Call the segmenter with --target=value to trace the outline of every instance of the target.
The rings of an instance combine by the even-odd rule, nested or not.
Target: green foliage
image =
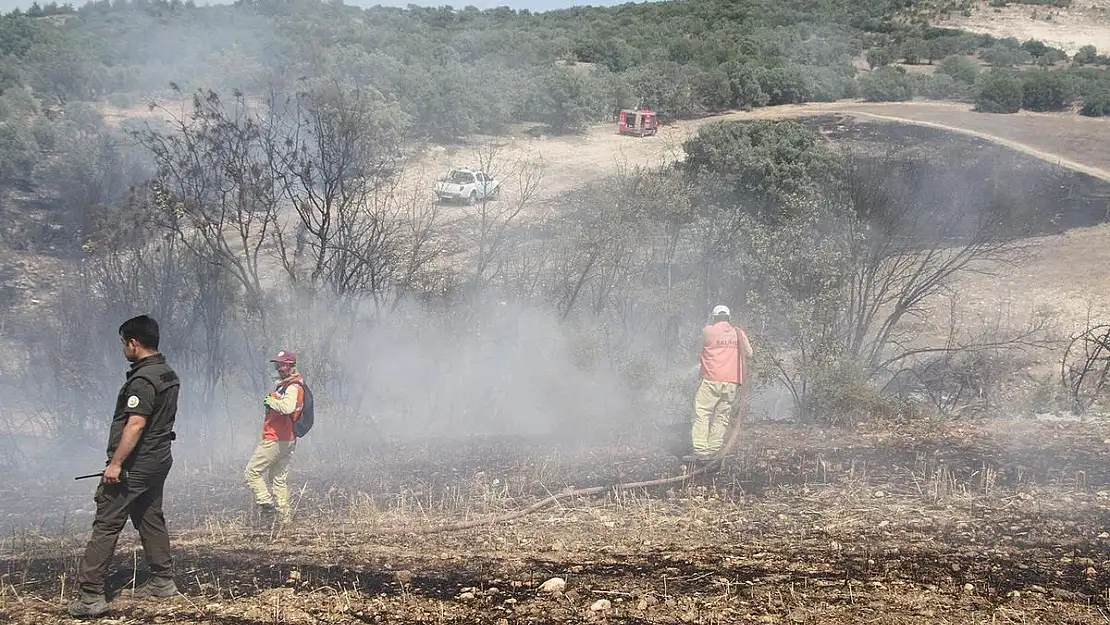
[[[979,64],[974,59],[964,55],[951,55],[944,58],[940,63],[937,69],[938,74],[946,75],[955,80],[968,84],[974,83],[980,72]]]
[[[1024,73],[1022,77],[1022,108],[1038,112],[1066,110],[1070,105],[1073,97],[1072,82],[1067,75],[1059,72],[1039,70],[1031,72]]]
[[[600,93],[592,79],[573,69],[560,67],[551,67],[540,79],[538,85],[538,95],[534,110],[539,116],[538,120],[546,124],[554,131],[559,133],[580,131],[589,121],[597,118],[599,109]]]
[[[1021,49],[1026,51],[1034,58],[1042,56],[1048,53],[1052,48],[1040,40],[1030,39],[1021,44]]]
[[[1083,99],[1080,113],[1085,116],[1092,117],[1100,117],[1110,115],[1110,90],[1106,90],[1088,95]]]
[[[1074,62],[1079,65],[1086,65],[1095,63],[1097,59],[1098,55],[1096,47],[1093,45],[1083,45],[1076,53],[1073,58]]]
[[[970,98],[972,93],[972,85],[957,80],[946,74],[938,73],[934,75],[921,75],[911,76],[915,95],[923,98],[935,100],[962,100]]]
[[[768,105],[776,105],[800,103],[810,101],[812,97],[812,87],[807,77],[800,67],[790,65],[768,69],[760,74],[760,84],[762,91],[768,95]]]
[[[983,77],[979,85],[975,99],[977,111],[991,113],[1014,113],[1020,110],[1023,100],[1023,84],[1020,78],[1010,73],[993,71]]]
[[[853,97],[859,92],[851,61],[864,53],[874,68],[886,66],[898,55],[917,63],[974,50],[991,39],[952,30],[908,25],[900,18],[907,2],[886,0],[858,3],[830,0],[800,4],[715,0],[632,4],[535,13],[501,8],[486,10],[417,7],[364,9],[335,2],[256,0],[225,5],[202,6],[166,0],[97,0],[75,10],[61,8],[65,21],[40,20],[16,12],[0,18],[0,92],[18,80],[32,86],[40,99],[56,101],[95,99],[122,106],[163,91],[171,81],[187,89],[239,90],[263,98],[269,90],[290,91],[302,77],[326,77],[392,94],[412,122],[412,135],[447,141],[472,133],[497,133],[522,120],[570,128],[609,118],[619,107],[641,105],[657,108],[665,118],[693,117],[720,110]],[[583,72],[585,79],[557,78],[549,71],[558,61]],[[551,98],[541,93],[548,85],[557,91]]]
[[[715,122],[701,127],[697,135],[683,143],[686,158],[682,165],[687,176],[701,186],[710,202],[723,207],[735,208],[764,221],[776,222],[784,217],[778,211],[789,206],[783,199],[808,195],[831,177],[836,169],[836,158],[819,140],[819,136],[800,122],[761,120],[747,123],[727,121]]]
[[[881,67],[860,79],[860,92],[867,101],[885,102],[894,101],[903,101],[912,99],[914,93],[911,79],[904,68],[893,66]]]
[[[875,69],[881,67],[891,64],[894,60],[894,54],[888,47],[876,47],[868,51],[866,55],[866,59],[871,69]]]
[[[1009,45],[1002,43],[998,43],[985,50],[982,54],[982,58],[993,67],[998,68],[1010,68],[1031,62],[1032,57],[1027,51],[1020,49],[1020,47]]]

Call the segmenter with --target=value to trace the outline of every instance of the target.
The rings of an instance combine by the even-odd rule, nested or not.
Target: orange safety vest
[[[295,411],[290,415],[283,414],[271,408],[267,408],[263,426],[263,440],[292,441],[296,439],[293,429],[293,424],[299,417],[303,409],[304,395],[303,378],[298,374],[279,382],[276,390],[270,395],[277,398],[285,393],[290,386],[297,385],[301,386]]]
[[[743,359],[741,357],[741,337],[747,337],[742,329],[732,326],[727,320],[703,327],[703,346],[701,352],[701,377],[711,381],[741,384],[745,375]]]

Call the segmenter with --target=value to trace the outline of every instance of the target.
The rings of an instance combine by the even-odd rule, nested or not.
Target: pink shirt
[[[742,361],[740,354],[742,342],[740,336],[746,337],[742,329],[734,327],[727,321],[721,321],[714,324],[705,326],[703,330],[703,346],[701,352],[701,376],[705,379],[718,382],[742,383],[744,374]]]

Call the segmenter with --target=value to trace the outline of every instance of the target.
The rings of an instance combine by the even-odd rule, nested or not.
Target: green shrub
[[[1096,47],[1092,45],[1085,45],[1080,48],[1073,57],[1073,60],[1076,64],[1081,65],[1093,64],[1097,61],[1098,55]]]
[[[1089,95],[1083,99],[1082,106],[1080,110],[1080,114],[1090,117],[1100,117],[1110,115],[1110,90]]]
[[[903,67],[887,66],[878,69],[863,77],[859,81],[861,94],[865,100],[878,102],[903,101],[913,99],[913,82]]]
[[[1028,52],[1017,47],[1010,46],[1000,42],[990,47],[982,53],[982,58],[993,67],[1000,68],[1008,68],[1025,64],[1031,61],[1032,57]]]
[[[1054,72],[1041,70],[1025,74],[1023,78],[1022,101],[1022,107],[1029,110],[1042,112],[1051,111],[1061,111],[1068,108],[1073,98],[1072,82],[1069,77],[1061,72]]]
[[[977,111],[991,113],[1014,113],[1020,110],[1023,100],[1023,84],[1020,78],[1009,73],[997,72],[991,72],[980,83],[975,99]]]
[[[866,55],[866,59],[870,68],[873,69],[888,65],[894,61],[894,53],[888,47],[876,47],[867,51]]]
[[[948,75],[939,73],[934,75],[923,75],[913,76],[914,93],[920,97],[937,100],[960,100],[969,98],[972,92],[971,85],[955,79]]]
[[[968,84],[973,84],[978,76],[980,72],[979,64],[972,58],[964,55],[951,55],[944,58],[940,63],[937,70],[938,74],[949,76],[953,79]]]

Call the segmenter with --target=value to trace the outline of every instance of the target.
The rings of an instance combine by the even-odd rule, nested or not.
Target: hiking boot
[[[172,577],[151,577],[142,584],[133,589],[126,589],[121,592],[122,596],[140,599],[151,597],[172,597],[178,595],[178,590]]]
[[[79,597],[68,606],[68,611],[70,615],[76,618],[88,618],[100,616],[110,609],[103,593],[92,593],[85,591],[81,591]]]

